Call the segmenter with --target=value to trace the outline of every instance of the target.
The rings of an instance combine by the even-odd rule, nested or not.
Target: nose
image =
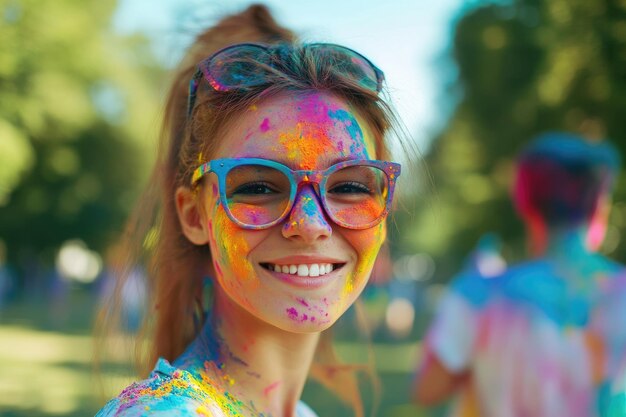
[[[282,233],[285,238],[300,238],[309,244],[320,238],[329,237],[332,233],[332,229],[326,218],[325,212],[312,185],[309,184],[300,189],[297,195],[293,207],[282,228]]]

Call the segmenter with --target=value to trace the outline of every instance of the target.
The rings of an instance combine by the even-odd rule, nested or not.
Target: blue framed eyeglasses
[[[338,163],[324,170],[295,170],[275,161],[257,158],[235,158],[233,159],[218,159],[202,164],[194,171],[191,182],[192,187],[197,185],[201,178],[212,171],[217,177],[221,204],[229,218],[241,228],[257,230],[271,227],[283,221],[290,213],[294,205],[300,185],[312,184],[328,217],[339,226],[351,229],[367,229],[381,222],[387,215],[392,202],[396,181],[402,171],[399,163],[374,160],[351,160]]]
[[[214,90],[221,91],[246,90],[266,84],[268,74],[273,71],[282,71],[289,72],[289,65],[295,65],[295,58],[289,58],[293,51],[299,51],[303,54],[309,54],[317,63],[352,79],[361,86],[376,92],[380,92],[383,86],[384,76],[383,72],[364,56],[354,50],[340,45],[327,43],[314,43],[297,46],[286,44],[268,45],[253,43],[242,43],[229,46],[220,50],[201,62],[189,85],[187,116],[191,115],[195,104],[197,92],[200,81],[204,78]]]

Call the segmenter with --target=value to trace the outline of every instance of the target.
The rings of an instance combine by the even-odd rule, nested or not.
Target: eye
[[[232,195],[262,195],[273,194],[278,192],[271,184],[262,182],[255,182],[241,185],[235,189],[232,193]]]
[[[327,191],[330,193],[339,194],[371,194],[371,189],[364,184],[357,182],[351,181],[353,182],[346,182],[337,184]]]

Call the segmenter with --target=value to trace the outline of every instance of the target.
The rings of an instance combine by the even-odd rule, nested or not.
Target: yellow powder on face
[[[250,311],[256,310],[251,301],[255,296],[255,292],[260,286],[260,282],[248,258],[250,248],[245,235],[254,232],[242,229],[230,220],[221,206],[213,212],[215,238],[212,242],[215,249],[214,261],[220,284],[232,297],[236,296],[237,303]]]
[[[386,236],[386,224],[384,221],[372,228],[364,230],[363,232],[368,232],[367,235],[363,234],[362,241],[371,243],[368,246],[363,248],[354,271],[351,277],[349,277],[344,286],[342,293],[342,297],[347,297],[354,291],[356,283],[368,279],[378,254]]]
[[[244,236],[246,232],[231,221],[220,206],[215,214],[216,218],[215,220],[217,236],[217,244],[220,252],[217,259],[223,270],[227,268],[231,270],[235,278],[239,280],[253,280],[255,276],[252,265],[247,259],[250,248]]]

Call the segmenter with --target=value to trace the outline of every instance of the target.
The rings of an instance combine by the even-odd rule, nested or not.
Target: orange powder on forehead
[[[321,158],[331,151],[339,150],[344,156],[344,149],[338,149],[338,146],[329,135],[328,128],[317,123],[305,122],[298,122],[292,131],[281,133],[279,136],[279,145],[276,150],[282,154],[284,153],[289,160],[298,161],[299,168],[305,170],[311,170],[317,168]]]

